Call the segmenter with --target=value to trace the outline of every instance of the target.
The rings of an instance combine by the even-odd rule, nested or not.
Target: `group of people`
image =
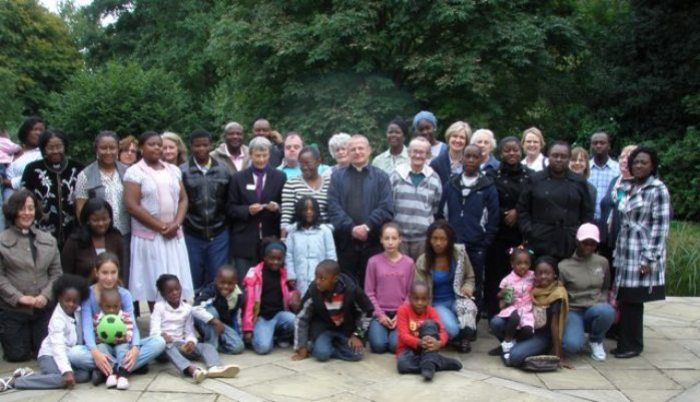
[[[22,146],[0,149],[5,188],[3,210],[7,228],[0,235],[0,341],[6,361],[38,359],[42,374],[19,368],[0,388],[53,388],[90,380],[121,389],[128,388],[128,376],[156,358],[169,359],[180,371],[199,382],[209,377],[235,377],[238,367],[221,365],[217,353],[241,353],[246,346],[263,355],[278,345],[294,345],[294,358],[360,360],[366,342],[374,353],[396,352],[400,373],[419,373],[429,380],[437,370],[460,370],[460,362],[437,353],[449,344],[466,354],[477,336],[477,321],[484,316],[501,344],[491,352],[510,366],[521,367],[530,356],[552,353],[568,368],[567,354],[580,353],[588,342],[593,359],[606,360],[603,339],[618,320],[616,358],[630,358],[643,352],[643,302],[664,298],[665,247],[671,212],[669,193],[657,175],[658,159],[654,149],[631,145],[623,148],[619,163],[610,158],[611,137],[602,131],[591,135],[591,159],[586,151],[557,140],[546,151],[543,133],[535,127],[497,141],[489,129],[472,130],[467,122],[457,121],[444,130],[445,143],[437,140],[438,119],[429,111],[420,111],[409,125],[397,117],[386,127],[388,149],[371,159],[372,147],[364,135],[334,134],[327,143],[333,166],[324,164],[317,144],[306,144],[298,131],[281,136],[265,118],[253,123],[253,137],[246,145],[244,125],[233,121],[224,126],[221,145],[206,130],[196,130],[189,135],[189,149],[177,134],[151,132],[121,139],[112,131],[101,131],[94,140],[95,161],[86,166],[69,158],[69,137],[36,117],[28,118],[17,133]],[[118,344],[106,344],[94,335],[97,324],[104,314],[118,314],[131,328]],[[139,301],[147,301],[151,311],[150,336],[142,339],[135,324]],[[205,369],[190,362],[195,357],[204,360]]]

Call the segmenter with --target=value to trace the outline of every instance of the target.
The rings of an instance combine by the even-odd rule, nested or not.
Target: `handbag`
[[[560,366],[560,357],[553,355],[541,355],[537,356],[531,356],[526,358],[523,364],[522,368],[527,371],[536,372],[545,372],[556,371]]]

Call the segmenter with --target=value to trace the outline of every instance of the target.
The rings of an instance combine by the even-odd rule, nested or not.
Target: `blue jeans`
[[[358,361],[362,359],[362,352],[356,352],[348,345],[349,338],[338,331],[326,330],[319,335],[313,342],[311,354],[320,361],[326,361],[332,358],[348,361]]]
[[[534,335],[528,339],[516,342],[510,352],[510,358],[506,364],[513,367],[521,367],[527,357],[540,355],[548,353],[552,343],[549,329],[535,332]],[[495,317],[490,321],[490,327],[493,334],[502,341],[505,331],[506,320]]]
[[[483,307],[483,294],[485,270],[485,265],[486,253],[484,249],[467,247],[466,248],[467,254],[472,265],[475,276],[475,285],[473,294],[475,299],[474,301],[479,311],[482,311]],[[478,312],[476,319],[478,323],[480,315]]]
[[[166,345],[164,339],[160,336],[153,336],[141,339],[140,353],[131,371],[138,369],[146,365],[164,352]],[[95,370],[96,366],[90,351],[86,345],[76,345],[69,350],[68,356],[72,366],[76,369],[87,371]],[[123,355],[128,349],[128,344],[125,351],[121,351],[120,345],[116,347],[104,344],[100,344],[96,347],[111,356],[114,364],[117,365],[122,361]],[[121,353],[122,358],[118,358]]]
[[[460,332],[459,324],[455,307],[454,300],[447,302],[433,302],[433,306],[436,310],[439,316],[441,321],[444,326],[450,340],[451,340],[458,336]]]
[[[227,354],[239,354],[243,352],[244,348],[244,344],[239,333],[233,328],[225,324],[224,325],[224,331],[218,336],[213,326],[205,322],[195,318],[195,324],[197,328],[203,335],[204,342],[209,344],[216,348],[219,352]],[[216,318],[219,318],[218,310],[210,306],[205,309]]]
[[[229,234],[228,230],[224,230],[211,240],[201,238],[187,234],[185,234],[185,238],[189,259],[193,286],[196,291],[214,281],[218,268],[228,263],[229,251]]]
[[[391,330],[382,325],[376,318],[373,318],[370,323],[367,335],[370,347],[373,353],[384,353],[388,351],[394,353],[396,349],[398,333],[396,329]]]
[[[271,352],[274,346],[275,334],[278,340],[293,342],[295,322],[295,315],[288,311],[279,311],[272,319],[267,320],[259,316],[255,322],[253,334],[252,345],[255,352],[259,354],[267,354]]]
[[[585,347],[585,332],[589,333],[588,341],[598,343],[602,342],[606,333],[613,323],[615,316],[615,312],[612,306],[607,303],[598,303],[586,309],[570,309],[566,321],[563,334],[562,347],[565,353],[570,354],[575,354],[580,352]]]

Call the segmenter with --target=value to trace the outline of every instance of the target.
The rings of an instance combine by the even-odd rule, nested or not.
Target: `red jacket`
[[[432,306],[428,306],[423,314],[419,315],[412,309],[411,305],[407,302],[400,306],[397,312],[397,322],[396,326],[398,333],[398,339],[396,351],[397,357],[406,348],[417,349],[420,343],[420,339],[418,335],[420,327],[424,321],[430,319],[436,322],[439,328],[439,341],[442,348],[447,344],[448,338],[445,328],[441,321],[437,312]]]

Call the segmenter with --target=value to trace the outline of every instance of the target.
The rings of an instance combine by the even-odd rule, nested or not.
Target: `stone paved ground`
[[[367,354],[362,362],[348,363],[335,361],[323,364],[309,359],[299,362],[290,361],[291,350],[279,350],[268,356],[258,356],[248,352],[240,356],[223,356],[223,362],[239,364],[242,369],[238,378],[227,380],[205,380],[202,384],[196,385],[180,376],[167,364],[153,364],[148,375],[132,376],[130,391],[119,391],[83,384],[70,391],[11,391],[0,394],[0,401],[166,401],[170,402],[220,401],[364,401],[540,401],[545,400],[568,401],[700,401],[700,298],[671,298],[665,301],[646,304],[645,351],[641,357],[625,360],[610,358],[605,362],[596,362],[583,355],[573,360],[577,369],[543,374],[534,374],[504,367],[498,358],[487,356],[485,352],[496,345],[496,339],[485,334],[474,345],[474,351],[466,355],[449,354],[459,357],[465,365],[461,372],[439,373],[432,383],[425,383],[417,376],[399,376],[395,370],[394,356]],[[3,377],[11,372],[14,366],[4,362],[0,366]],[[608,349],[614,345],[606,340]],[[487,333],[482,327],[480,333]]]

